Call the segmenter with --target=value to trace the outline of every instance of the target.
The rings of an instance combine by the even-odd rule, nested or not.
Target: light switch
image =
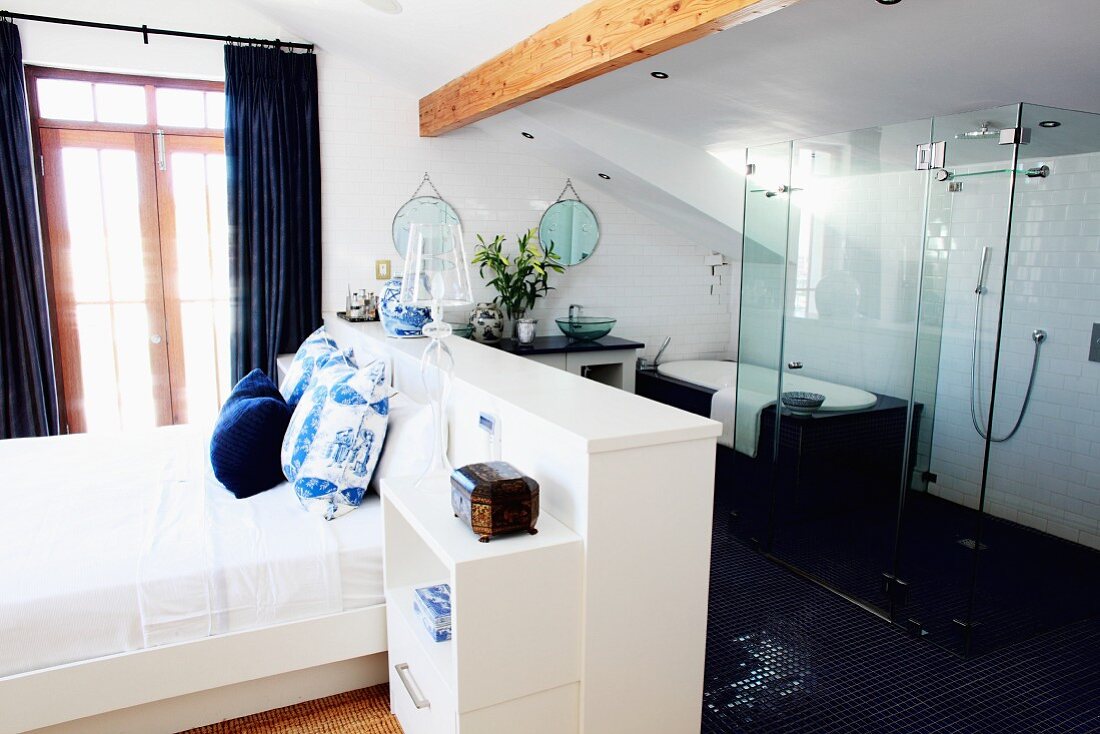
[[[391,272],[391,260],[376,260],[375,265],[376,280],[388,280],[392,277]]]
[[[1091,338],[1091,343],[1089,355],[1089,361],[1096,362],[1100,362],[1100,323],[1094,323]]]

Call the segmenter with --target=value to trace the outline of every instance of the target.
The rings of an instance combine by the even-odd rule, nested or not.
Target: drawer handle
[[[407,663],[402,663],[394,666],[397,673],[405,688],[417,709],[430,708],[430,702],[423,695],[412,676]]]

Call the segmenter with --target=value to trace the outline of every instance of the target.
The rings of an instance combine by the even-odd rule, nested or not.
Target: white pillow
[[[293,407],[299,402],[309,385],[314,371],[319,361],[323,362],[339,349],[336,342],[326,334],[324,325],[305,339],[297,351],[291,364],[288,369],[279,389],[287,403]]]
[[[386,364],[376,360],[362,369],[356,369],[343,363],[336,363],[319,370],[292,417],[283,441],[281,455],[284,473],[293,484],[299,500],[308,511],[330,520],[345,514],[359,505],[377,465],[388,427],[389,399]]]
[[[370,483],[370,487],[381,493],[381,481],[386,478],[419,475],[431,461],[434,429],[431,405],[418,403],[404,394],[396,394],[389,399],[389,423],[381,457]]]

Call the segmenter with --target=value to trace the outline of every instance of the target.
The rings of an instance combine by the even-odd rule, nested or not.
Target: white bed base
[[[52,734],[108,732],[173,732],[387,681],[385,604],[335,614],[103,657],[0,678],[0,733],[19,732],[44,729]]]
[[[464,340],[454,340],[456,369],[450,413],[454,462],[482,461],[495,454],[539,478],[544,509],[584,539],[579,730],[585,734],[698,732],[704,671],[715,440],[722,428],[719,424]],[[16,731],[72,722],[67,731],[95,732],[88,717],[152,706],[155,713],[130,730],[149,732],[168,731],[324,695],[312,690],[279,701],[261,696],[267,688],[296,690],[275,679],[298,670],[305,676],[325,665],[325,674],[341,679],[326,666],[355,658],[374,656],[364,667],[385,672],[379,656],[387,647],[383,606],[295,623],[141,651],[0,679],[0,731]],[[423,341],[388,340],[378,324],[351,324],[326,315],[330,332],[342,346],[388,355],[396,387],[416,398]],[[180,713],[182,699],[209,692],[205,722]],[[478,429],[483,414],[495,416],[496,440]],[[237,706],[237,691],[252,695],[247,706]]]

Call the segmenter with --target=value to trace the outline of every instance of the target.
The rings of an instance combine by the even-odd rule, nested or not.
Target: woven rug
[[[396,718],[390,713],[388,684],[376,686],[260,713],[190,730],[183,734],[403,734]]]

